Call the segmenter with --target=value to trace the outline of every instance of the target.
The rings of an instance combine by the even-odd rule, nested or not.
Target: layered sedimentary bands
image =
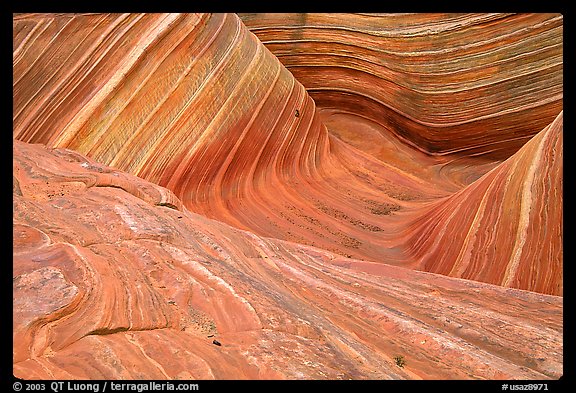
[[[14,373],[22,378],[91,378],[122,379],[261,378],[399,379],[404,378],[558,378],[562,372],[562,298],[347,258],[317,248],[259,236],[188,211],[169,190],[101,165],[70,150],[55,150],[14,141]],[[406,367],[398,367],[394,358],[402,355]]]
[[[480,154],[506,158],[552,121],[562,109],[563,84],[562,15],[540,14],[507,15],[503,14],[457,15],[432,14],[380,15],[300,14],[245,14],[242,20],[306,88],[318,106],[365,117],[416,148],[431,154],[465,153],[467,157]]]
[[[13,21],[14,253],[14,375],[25,378],[152,378],[156,379],[229,378],[431,379],[444,378],[558,378],[562,373],[562,162],[563,154],[562,75],[562,15],[505,15],[173,14],[17,14]]]

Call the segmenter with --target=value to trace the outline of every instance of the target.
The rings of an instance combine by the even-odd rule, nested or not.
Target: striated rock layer
[[[16,14],[13,18],[14,257],[13,261],[14,375],[24,378],[217,379],[237,378],[424,379],[465,378],[492,379],[542,379],[562,376],[563,208],[562,15],[541,14],[296,15],[174,14]],[[395,356],[404,356],[406,366],[395,365]]]
[[[563,191],[562,167],[563,151],[563,111],[551,124],[535,136],[510,158],[465,188],[447,198],[425,207],[414,214],[408,225],[413,229],[407,242],[411,246],[409,255],[420,262],[419,269],[459,277],[494,283],[507,287],[524,287],[534,291],[559,294],[563,293],[563,257],[562,253],[563,235],[562,195]]]
[[[282,19],[291,26],[268,28],[267,24],[279,23],[277,16],[242,17],[289,68],[290,72],[243,24],[236,15],[157,14],[19,15],[14,17],[14,139],[67,148],[170,189],[189,210],[259,235],[313,246],[346,256],[556,295],[562,294],[562,166],[561,15],[527,15],[316,16]],[[341,51],[335,56],[293,55],[303,63],[298,72],[280,51],[293,41],[308,51]],[[356,58],[366,66],[357,79],[352,68],[345,66],[342,59]],[[307,86],[313,97],[324,106],[320,112],[300,81],[326,87]],[[330,66],[325,70],[309,66],[305,59]],[[405,86],[395,93],[390,90],[390,81]],[[535,139],[518,151],[521,144],[540,131]],[[354,104],[341,98],[351,93]],[[310,39],[318,32],[323,40]]]
[[[64,379],[284,379],[547,379],[562,376],[562,298],[343,257],[315,247],[259,236],[188,211],[171,191],[91,160],[74,151],[14,141],[13,231],[14,246],[14,375],[21,378]],[[406,364],[399,368],[393,358],[402,356]]]
[[[563,86],[563,16],[559,14],[331,14],[240,14],[243,22],[278,58],[306,88],[319,107],[366,118],[415,147],[430,154],[443,155],[454,153],[489,156],[499,158],[507,157],[553,120],[562,108]]]

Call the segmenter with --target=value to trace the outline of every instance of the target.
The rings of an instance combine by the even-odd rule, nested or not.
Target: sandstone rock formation
[[[562,146],[562,15],[460,15],[86,14],[18,14],[13,23],[14,213],[14,374],[28,378],[525,378],[558,378],[562,373]],[[395,355],[405,356],[408,365],[400,369],[392,360]],[[213,345],[209,336],[218,337],[221,347]]]
[[[14,344],[14,375],[24,378],[61,379],[257,379],[261,378],[328,379],[539,379],[558,378],[562,373],[562,298],[342,257],[326,250],[251,234],[189,211],[166,189],[102,165],[71,150],[53,149],[14,141]],[[407,365],[398,368],[393,357],[403,356]],[[222,346],[212,345],[215,336]]]
[[[278,58],[306,88],[319,107],[367,118],[412,146],[429,154],[444,155],[458,151],[469,157],[481,154],[496,157],[507,157],[535,134],[552,122],[562,108],[563,86],[563,17],[559,14],[398,14],[380,15],[358,14],[313,14],[240,14],[243,22]]]

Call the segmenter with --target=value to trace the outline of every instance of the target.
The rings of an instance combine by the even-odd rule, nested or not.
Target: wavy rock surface
[[[415,147],[430,154],[462,153],[468,156],[482,155],[500,158],[509,156],[534,135],[553,121],[562,108],[563,86],[563,16],[559,14],[332,14],[240,14],[243,22],[266,45],[306,88],[319,107],[366,118]]]
[[[324,379],[468,379],[547,379],[562,376],[562,298],[347,258],[317,248],[258,236],[188,211],[170,191],[98,163],[71,150],[50,148],[14,141],[14,374],[19,378],[66,379],[253,379],[257,378]],[[406,366],[396,366],[394,356],[404,356]],[[222,346],[211,344],[216,338]]]
[[[427,378],[557,378],[562,374],[563,210],[562,15],[291,15],[177,14],[16,14],[13,22],[14,216],[14,374],[28,378]],[[404,355],[408,363],[403,369],[393,364],[393,356]],[[211,344],[216,336],[223,346]]]
[[[408,220],[412,238],[406,241],[411,245],[410,255],[420,263],[418,268],[447,275],[495,283],[507,287],[522,287],[533,291],[558,294],[563,294],[563,217],[562,200],[563,186],[562,171],[563,149],[563,111],[553,122],[534,137],[509,159],[464,189],[443,200],[425,207]]]
[[[303,73],[293,72],[306,83],[325,83],[326,87],[307,86],[314,98],[325,105],[322,116],[333,131],[329,132],[305,87],[250,33],[236,15],[125,14],[117,15],[18,15],[14,22],[14,137],[19,140],[69,148],[170,189],[189,210],[257,234],[310,245],[347,256],[559,295],[562,291],[561,191],[561,169],[562,118],[548,127],[561,108],[561,44],[562,18],[554,15],[492,16],[331,17],[313,16],[318,21],[285,19],[294,26],[284,29],[254,28],[255,18],[242,17],[286,64],[287,58],[274,45],[284,48],[293,40],[282,41],[282,34],[294,33],[296,47],[316,44],[339,52],[325,61],[337,74],[319,72],[317,79],[309,77],[317,67],[307,67],[304,58],[316,63],[325,57],[302,56]],[[356,72],[340,63],[361,44],[368,49],[357,53],[363,64],[373,64],[361,74],[378,78],[379,84],[339,73]],[[547,143],[512,156],[519,143],[547,127]],[[407,52],[389,57],[374,65],[374,44],[392,48],[395,42]],[[552,232],[536,231],[535,208],[545,200],[554,206],[540,219]],[[422,109],[419,120],[401,123],[399,117]],[[437,78],[448,75],[456,79],[442,79],[445,87],[454,84],[460,93],[442,90]],[[509,158],[506,162],[480,154],[497,151]],[[393,95],[386,80],[407,86]],[[341,100],[354,85],[354,106]],[[411,57],[412,68],[403,70],[399,59]],[[380,96],[366,103],[368,85]],[[330,83],[355,83],[346,92]],[[366,21],[377,22],[378,31],[367,31]],[[317,33],[327,38],[317,42],[306,37]],[[483,110],[470,109],[468,103],[473,99]],[[441,98],[429,106],[426,94]],[[337,37],[330,26],[341,23]],[[431,73],[417,82],[423,68]],[[457,223],[446,232],[445,222]],[[282,42],[269,41],[268,32]],[[486,78],[473,77],[481,69]],[[390,129],[382,119],[398,125]],[[341,97],[328,102],[324,95]],[[535,76],[548,72],[543,82]],[[512,191],[521,189],[522,201]],[[488,63],[497,67],[487,73]],[[343,47],[331,41],[344,40]],[[481,33],[482,41],[471,40]],[[518,60],[530,65],[518,67]],[[345,43],[356,38],[354,46]]]

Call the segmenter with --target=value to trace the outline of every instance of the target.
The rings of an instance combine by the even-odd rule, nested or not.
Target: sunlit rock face
[[[563,208],[562,16],[553,14],[404,14],[384,15],[284,14],[15,14],[13,19],[14,257],[14,373],[25,378],[333,378],[437,378],[557,378],[562,374]],[[395,355],[406,356],[406,368],[395,365]]]
[[[547,379],[562,376],[562,298],[349,258],[314,247],[259,236],[188,211],[169,190],[98,163],[71,150],[55,149],[14,141],[14,289],[14,374],[19,378],[62,379],[524,379]],[[406,362],[399,368],[396,358]]]

